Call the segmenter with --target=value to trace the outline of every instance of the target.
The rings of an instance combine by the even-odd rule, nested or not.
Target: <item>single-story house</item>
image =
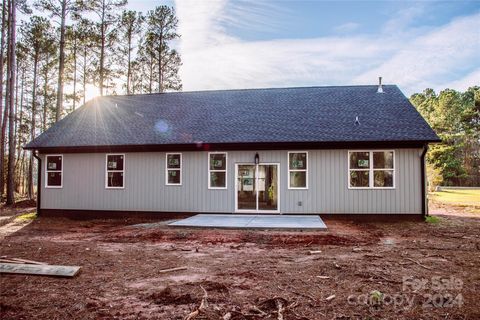
[[[428,143],[441,141],[396,85],[374,85],[282,88],[185,92],[97,97],[73,112],[24,147],[33,151],[39,162],[39,210],[42,214],[62,212],[77,215],[87,214],[151,212],[156,213],[239,213],[357,215],[420,216],[426,214],[425,179],[425,159]]]

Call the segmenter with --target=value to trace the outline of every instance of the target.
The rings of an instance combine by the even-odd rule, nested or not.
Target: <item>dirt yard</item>
[[[444,216],[435,222],[362,223],[326,221],[330,231],[316,232],[243,231],[210,229],[174,229],[167,227],[165,220],[151,224],[133,220],[120,221],[110,220],[82,221],[41,217],[1,241],[0,255],[46,262],[52,264],[82,266],[81,274],[71,279],[20,275],[0,275],[0,319],[186,319],[190,313],[192,319],[480,319],[480,218]],[[182,266],[188,269],[164,273],[160,270]],[[204,300],[197,317],[193,313]]]

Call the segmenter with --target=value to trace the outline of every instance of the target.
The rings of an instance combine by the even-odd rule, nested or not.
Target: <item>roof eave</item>
[[[196,143],[174,144],[140,145],[120,145],[88,146],[63,146],[45,147],[25,146],[24,150],[36,150],[42,154],[51,153],[97,153],[120,152],[151,152],[174,151],[204,151],[221,150],[225,151],[232,150],[275,150],[326,149],[355,149],[370,148],[374,149],[395,148],[420,148],[426,144],[433,143],[438,143],[442,140],[430,139],[432,140],[408,140],[386,141],[334,141],[312,142],[249,142],[227,143]]]

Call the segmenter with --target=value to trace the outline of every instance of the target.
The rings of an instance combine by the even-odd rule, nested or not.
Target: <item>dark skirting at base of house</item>
[[[40,216],[53,217],[63,217],[76,220],[112,219],[129,219],[127,218],[144,219],[160,220],[171,219],[180,219],[189,217],[198,214],[198,212],[163,212],[141,211],[127,211],[105,210],[82,210],[60,209],[41,209]],[[364,214],[326,214],[320,213],[318,214],[324,221],[335,220],[357,221],[368,222],[383,222],[406,221],[421,221],[424,219],[422,214]],[[284,213],[290,215],[296,215],[294,214]],[[215,214],[219,213],[211,213]]]

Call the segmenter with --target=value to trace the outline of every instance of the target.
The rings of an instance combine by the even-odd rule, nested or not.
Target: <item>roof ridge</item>
[[[122,97],[139,96],[143,96],[171,94],[194,93],[204,93],[221,92],[246,91],[285,90],[304,89],[327,88],[345,88],[368,87],[376,87],[379,85],[375,85],[338,85],[316,86],[310,86],[288,87],[275,87],[253,88],[225,89],[212,89],[202,90],[180,91],[173,91],[158,93],[159,92],[153,93],[127,94],[122,94],[98,96],[92,99],[102,98],[109,97]],[[397,84],[381,84],[385,87],[397,87]]]

